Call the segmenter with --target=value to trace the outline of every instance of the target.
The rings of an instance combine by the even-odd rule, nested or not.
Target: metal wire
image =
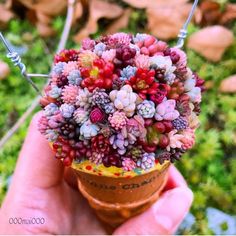
[[[21,62],[21,58],[19,54],[16,52],[12,51],[11,47],[9,45],[5,39],[2,33],[0,31],[0,38],[3,43],[8,51],[7,56],[13,62],[14,66],[16,66],[20,69],[21,73],[28,82],[35,90],[41,97],[41,93],[40,90],[35,83],[31,80],[30,75],[29,77],[26,71],[26,67],[25,64]]]
[[[197,6],[199,0],[195,0],[192,7],[187,19],[183,26],[178,35],[178,39],[177,43],[176,48],[182,48],[184,45],[185,38],[187,37],[187,30],[189,23],[190,23],[193,16],[195,10]]]

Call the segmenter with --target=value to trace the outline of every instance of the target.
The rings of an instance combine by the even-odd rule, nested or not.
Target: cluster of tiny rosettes
[[[194,133],[199,124],[198,117],[204,81],[188,68],[186,55],[181,49],[171,48],[165,43],[148,34],[138,34],[134,36],[126,33],[118,33],[102,37],[97,40],[89,39],[84,39],[80,50],[64,50],[55,56],[53,68],[49,85],[45,88],[45,92],[41,102],[44,112],[39,122],[39,131],[51,142],[57,158],[62,160],[66,166],[71,165],[73,161],[80,162],[87,160],[97,164],[102,164],[106,167],[115,166],[130,172],[136,168],[147,170],[153,167],[157,161],[162,164],[166,160],[172,161],[179,160],[182,154],[193,146],[195,141]]]

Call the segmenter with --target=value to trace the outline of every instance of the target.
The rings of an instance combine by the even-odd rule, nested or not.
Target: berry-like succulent
[[[113,74],[114,69],[114,65],[110,62],[106,62],[105,60],[101,59],[95,59],[92,64],[92,67],[84,72],[82,74],[83,79],[84,78],[81,83],[81,86],[84,88],[88,88],[88,89],[91,93],[95,88],[110,89],[112,88]]]
[[[75,107],[73,105],[65,104],[67,103],[63,104],[62,104],[60,108],[61,113],[64,118],[71,118],[73,114],[74,110],[75,112]]]
[[[125,67],[134,63],[134,58],[136,54],[136,50],[130,47],[128,46],[130,45],[122,45],[122,46],[117,48],[116,51],[116,56],[114,60],[113,61],[117,67]]]
[[[113,114],[116,110],[114,105],[111,101],[110,103],[104,104],[102,107],[106,114]]]
[[[67,85],[69,86],[65,86],[62,91],[62,98],[65,103],[73,105],[76,103],[76,99],[79,91],[78,87],[74,85]]]
[[[74,120],[75,119],[70,119],[65,122],[67,123],[65,123],[60,126],[59,133],[64,139],[72,139],[78,137],[79,137],[79,128]]]
[[[155,112],[155,105],[152,101],[146,100],[145,100],[137,106],[137,113],[143,117],[144,118],[152,118],[154,116]]]
[[[177,159],[179,161],[184,153],[185,153],[185,150],[180,148],[175,148],[177,149],[171,149],[170,151],[171,155],[170,160],[173,164]]]
[[[131,87],[132,86],[126,85],[119,90],[114,90],[110,92],[109,96],[111,100],[114,104],[115,108],[122,111],[126,114],[127,117],[131,117],[134,113],[136,106],[137,94],[134,93]]]
[[[97,108],[93,108],[90,113],[89,118],[90,116],[90,120],[92,123],[96,123],[103,122],[105,118],[105,114],[104,113],[100,108],[96,107]]]
[[[56,152],[55,157],[62,160],[64,165],[66,166],[70,166],[71,165],[73,160],[75,157],[75,152],[69,143],[69,141],[64,139],[60,137],[57,141],[53,143],[53,150]]]
[[[92,150],[93,150],[98,153],[101,153],[106,155],[109,154],[111,148],[110,144],[109,139],[102,135],[103,134],[98,134],[97,136],[92,138],[91,141]]]
[[[132,87],[134,91],[138,93],[138,94],[142,99],[146,99],[148,95],[152,95],[156,93],[158,86],[158,84],[159,83],[155,82],[155,76],[154,78],[155,72],[154,70],[150,70],[139,68],[136,73],[137,74],[129,79],[131,80],[127,80],[126,83]]]
[[[175,79],[175,80],[172,85],[168,94],[168,98],[171,99],[173,99],[177,100],[181,94],[182,95],[184,92],[184,83],[179,80],[181,79]]]
[[[93,92],[91,99],[92,99],[92,104],[100,107],[104,106],[104,105],[109,103],[111,102],[109,96],[106,92],[105,89],[95,89]]]
[[[155,153],[144,153],[141,158],[137,161],[137,166],[145,170],[149,170],[150,168],[154,167],[155,163]]]
[[[82,138],[86,139],[90,139],[98,134],[100,128],[95,124],[93,124],[89,121],[85,121],[87,122],[84,122],[82,126],[80,128],[80,133],[82,137]]]
[[[110,166],[122,167],[122,162],[120,157],[119,154],[117,154],[113,153],[115,154],[105,155],[103,158],[102,162],[105,167],[112,167]]]
[[[142,146],[138,145],[140,146],[136,145],[138,146],[134,146],[128,147],[127,154],[125,155],[129,156],[136,161],[142,156],[143,152]]]
[[[172,122],[174,129],[178,130],[182,130],[187,128],[188,126],[188,121],[183,117],[178,117],[178,118],[172,121]]]
[[[167,159],[167,161],[171,160],[171,153],[166,151],[162,151],[156,154],[156,159],[160,162],[158,163],[163,164]]]
[[[78,59],[79,52],[78,50],[68,49],[70,50],[65,49],[63,50],[58,54],[54,57],[54,63],[62,62],[77,61]]]
[[[121,130],[126,124],[128,120],[124,112],[117,111],[115,112],[111,115],[110,115],[108,119],[112,127],[116,130]]]
[[[148,56],[152,56],[157,54],[161,54],[165,49],[167,45],[163,42],[161,41],[157,41],[157,40],[154,36],[142,34],[138,34],[134,39],[135,44],[140,48],[140,53],[141,53]]]
[[[75,159],[78,163],[79,162],[84,158],[90,158],[92,154],[90,142],[86,140],[84,141],[69,140],[69,143],[75,152]]]
[[[89,116],[89,111],[84,109],[85,108],[78,107],[80,108],[77,108],[74,112],[73,117],[76,123],[80,125],[84,123],[84,122],[88,120]]]
[[[176,103],[176,110],[178,110],[181,116],[186,117],[190,116],[191,112],[190,101],[189,103],[190,99],[189,96],[186,94],[184,94],[180,96]]]
[[[136,164],[133,159],[125,157],[123,158],[122,159],[122,168],[126,171],[131,171],[136,168]]]

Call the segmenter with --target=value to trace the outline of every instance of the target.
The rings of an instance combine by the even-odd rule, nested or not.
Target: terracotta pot
[[[88,201],[90,205],[95,211],[99,219],[106,224],[114,228],[118,226],[128,219],[143,212],[157,200],[162,190],[166,183],[168,175],[168,168],[171,164],[167,161],[166,163],[147,173],[137,175],[127,178],[127,176],[122,177],[100,176],[96,174],[86,172],[74,166],[73,167],[78,178],[78,186],[82,194]]]

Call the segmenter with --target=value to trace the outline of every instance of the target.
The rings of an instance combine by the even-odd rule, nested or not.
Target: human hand
[[[44,137],[38,132],[37,125],[40,114],[37,114],[32,121],[18,160],[13,178],[8,192],[0,211],[0,234],[94,234],[105,234],[105,231],[86,201],[76,188],[76,179],[70,168],[64,168],[61,162],[55,159],[52,151]],[[169,170],[169,178],[167,184],[163,193],[157,202],[144,213],[129,220],[115,230],[114,234],[173,234],[187,213],[191,205],[193,197],[191,190],[188,188],[184,179],[174,166],[171,166]],[[10,218],[20,218],[24,220],[35,218],[40,218],[44,219],[44,224],[26,224],[25,220],[22,224],[10,224]]]

